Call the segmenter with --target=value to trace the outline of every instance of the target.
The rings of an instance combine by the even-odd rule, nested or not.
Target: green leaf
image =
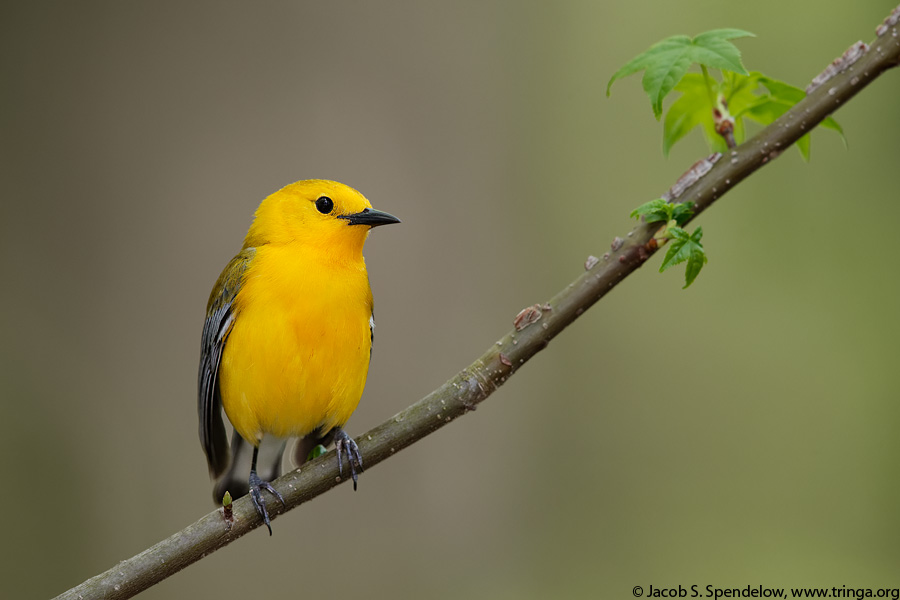
[[[690,255],[687,262],[685,276],[685,284],[684,289],[691,285],[698,275],[702,268],[708,261],[705,251],[700,241],[702,237],[702,228],[698,227],[692,235],[689,243],[692,247]]]
[[[707,129],[715,135],[714,127],[711,116],[711,108],[705,81],[702,75],[698,73],[687,73],[673,90],[681,94],[679,98],[671,104],[664,120],[663,141],[663,150],[664,156],[668,156],[670,149],[682,138],[697,126],[703,126],[708,140],[710,139]]]
[[[842,128],[832,117],[828,117],[819,124],[824,128],[832,130],[838,133],[846,149],[848,144]]]
[[[740,37],[753,36],[752,33],[735,29],[720,29],[706,32],[693,38],[683,35],[669,37],[659,42],[627,63],[610,78],[607,87],[607,96],[610,95],[611,86],[616,80],[642,70],[645,71],[642,81],[643,88],[648,95],[656,118],[661,119],[663,100],[683,78],[692,64],[696,63],[710,67],[746,74],[746,70],[741,63],[739,50],[728,40]]]
[[[807,96],[804,91],[789,84],[766,76],[758,72],[752,72],[751,77],[766,88],[768,94],[756,97],[755,101],[739,107],[731,107],[737,121],[745,117],[766,126],[778,119],[795,105]],[[796,145],[803,158],[808,161],[810,156],[810,135],[806,134],[797,141]],[[846,146],[846,140],[841,127],[832,117],[828,117],[821,123],[822,127],[836,131]]]
[[[670,237],[674,240],[684,242],[690,241],[690,235],[687,231],[680,227],[672,227],[669,229]],[[677,262],[672,264],[678,264]]]
[[[731,71],[744,75],[748,74],[741,62],[741,54],[737,47],[728,40],[743,37],[756,37],[753,33],[737,29],[718,29],[705,32],[698,35],[693,39],[693,43],[696,48],[695,53],[695,62],[714,68]]]
[[[689,201],[687,202],[682,202],[675,204],[672,213],[672,219],[675,220],[678,226],[683,226],[693,215],[693,209],[694,203]]]
[[[700,126],[711,150],[724,153],[728,150],[724,139],[716,132],[704,76],[698,73],[688,73],[675,88],[681,95],[669,108],[664,123],[663,153],[666,157],[673,145],[696,127]],[[752,91],[758,87],[757,75],[744,76],[736,73],[729,73],[724,82],[719,84],[717,92],[725,97],[729,110],[733,115],[737,111],[745,110],[747,106],[759,101],[759,97]],[[733,134],[738,145],[744,138],[744,127],[741,119],[736,119]]]
[[[789,109],[806,97],[805,91],[778,80],[759,74],[759,80],[767,89],[772,97],[777,101],[787,105]],[[832,130],[838,133],[845,147],[848,145],[842,128],[833,117],[828,117],[820,123],[821,127]],[[810,137],[808,133],[797,143],[800,150],[806,160],[809,160],[809,143]],[[801,140],[805,140],[805,153],[801,144]]]
[[[686,261],[685,284],[683,289],[688,287],[696,278],[703,266],[707,261],[707,257],[701,242],[702,235],[702,227],[698,227],[692,235],[680,227],[673,227],[668,230],[671,237],[669,249],[660,267],[660,272]]]
[[[643,217],[646,223],[663,222],[668,222],[668,227],[656,235],[669,237],[668,232],[673,227],[677,228],[687,222],[693,214],[693,202],[685,202],[671,203],[662,198],[658,198],[642,205],[633,210],[629,217],[634,218],[638,218]]]
[[[717,92],[724,97],[729,111],[734,119],[734,135],[736,143],[743,143],[745,136],[745,118],[768,126],[806,96],[803,90],[756,72],[743,75],[733,72],[725,72],[723,81],[717,84]],[[723,139],[715,130],[704,77],[696,73],[687,73],[674,89],[680,96],[669,108],[664,123],[663,153],[667,156],[673,145],[699,125],[702,130],[708,144],[713,151],[723,152],[727,150]],[[808,134],[798,140],[797,147],[804,159],[809,160],[810,138]],[[830,116],[821,123],[822,127],[836,131],[847,145],[841,126]]]
[[[312,449],[309,453],[307,458],[307,462],[316,458],[326,453],[326,449],[323,445],[319,444],[312,448]]]
[[[672,206],[664,198],[657,198],[638,207],[632,211],[629,218],[637,218],[644,217],[645,222],[650,223],[660,221],[667,221],[671,218],[670,214],[672,210]]]

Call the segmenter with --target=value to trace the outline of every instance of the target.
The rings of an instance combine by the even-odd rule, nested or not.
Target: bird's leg
[[[334,432],[334,440],[339,467],[339,473],[342,477],[343,457],[343,453],[346,452],[352,478],[354,491],[357,487],[358,473],[362,473],[362,458],[357,443],[347,434],[340,428],[336,428]]]
[[[281,494],[268,482],[261,480],[257,473],[257,460],[259,449],[257,445],[253,451],[251,470],[249,478],[250,496],[255,508],[267,527],[271,537],[272,533],[269,516],[266,509],[266,505],[261,493],[263,489],[274,495],[281,503],[283,507],[286,505]]]

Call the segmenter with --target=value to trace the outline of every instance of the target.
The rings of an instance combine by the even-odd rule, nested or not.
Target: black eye
[[[316,200],[315,204],[318,211],[323,214],[328,214],[332,212],[334,205],[332,199],[326,196],[322,196]]]

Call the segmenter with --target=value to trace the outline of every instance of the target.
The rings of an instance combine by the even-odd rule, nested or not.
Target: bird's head
[[[361,254],[363,245],[370,229],[375,226],[401,222],[397,218],[387,213],[373,209],[369,201],[355,189],[337,182],[324,180],[305,180],[288,185],[263,200],[256,212],[254,221],[245,240],[244,247],[257,247],[267,244],[300,244],[321,247],[324,252]]]

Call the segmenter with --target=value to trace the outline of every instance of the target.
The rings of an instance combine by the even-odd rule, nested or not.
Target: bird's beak
[[[362,211],[357,213],[345,215],[338,215],[338,218],[347,220],[349,225],[367,225],[371,227],[395,223],[400,223],[400,220],[389,213],[373,209],[367,208]]]

